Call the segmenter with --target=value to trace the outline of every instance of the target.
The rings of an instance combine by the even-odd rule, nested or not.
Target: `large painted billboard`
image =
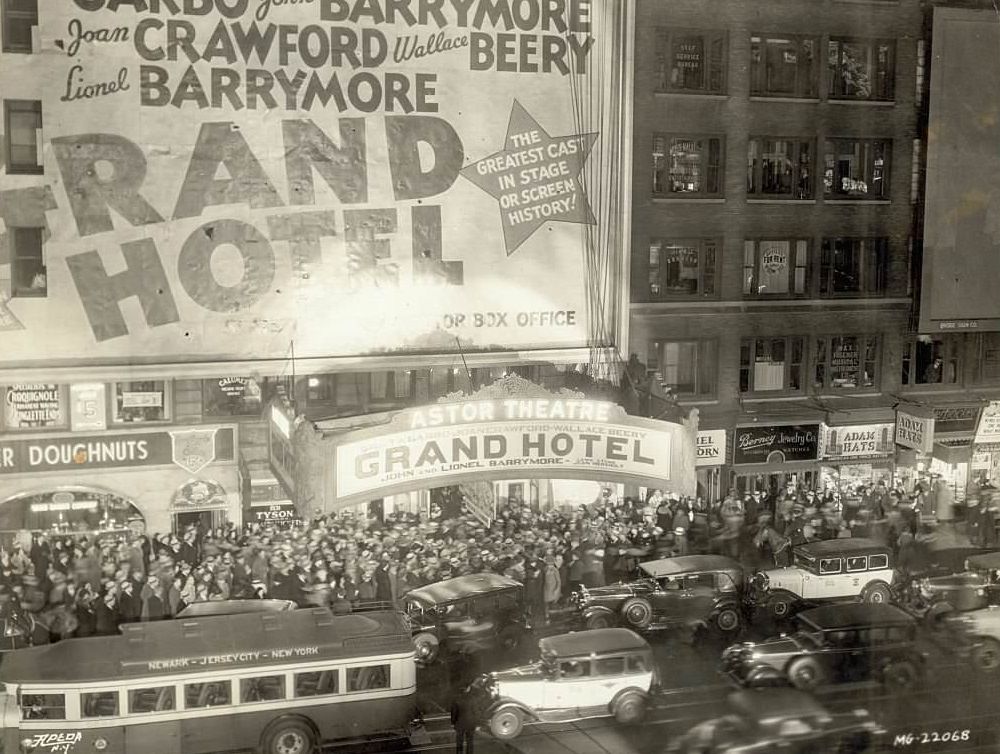
[[[42,94],[45,187],[4,192],[0,279],[22,280],[0,292],[5,364],[86,356],[99,362],[285,359],[293,343],[297,358],[574,349],[615,346],[622,250],[628,247],[623,160],[628,141],[628,60],[631,2],[591,0],[65,0],[40,5],[39,90]],[[13,249],[11,227],[44,227],[44,263],[24,281],[25,251]]]
[[[1000,277],[1000,188],[997,177],[1000,172],[1000,77],[1000,24],[993,9],[980,11],[936,8],[934,14],[928,142],[923,265],[920,310],[920,331],[926,333],[969,330],[1000,331],[1000,297],[996,296]]]

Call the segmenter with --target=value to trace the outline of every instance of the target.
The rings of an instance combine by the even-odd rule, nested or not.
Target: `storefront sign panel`
[[[895,441],[898,445],[925,453],[930,453],[933,449],[935,426],[935,417],[922,416],[897,409],[895,431]]]
[[[157,432],[136,432],[96,435],[76,435],[63,437],[0,441],[0,474],[65,471],[86,469],[123,468],[170,464],[175,462],[173,437],[169,431]],[[231,462],[234,458],[234,431],[232,427],[214,429],[214,460]]]
[[[633,0],[524,3],[511,0],[354,2],[242,0],[146,3],[78,1],[51,2],[40,16],[37,88],[43,98],[46,186],[6,193],[1,201],[46,228],[46,297],[28,302],[13,299],[0,306],[20,328],[4,332],[4,356],[13,363],[87,354],[104,363],[142,353],[146,359],[288,359],[291,341],[297,358],[612,347],[619,327],[612,306],[596,326],[589,295],[614,296],[613,281],[626,245],[625,185],[601,178],[620,169],[621,144],[631,138],[626,100]],[[131,318],[126,300],[135,300],[142,319]]]
[[[300,520],[294,504],[290,501],[284,501],[262,506],[255,506],[251,510],[254,520],[260,523],[291,523]]]
[[[894,452],[894,425],[890,423],[879,423],[881,424],[833,426],[824,427],[821,458],[828,459],[874,457],[885,456]]]
[[[107,428],[106,387],[102,382],[92,384],[74,384],[70,386],[71,430],[76,431],[101,431]]]
[[[4,427],[8,429],[59,427],[65,423],[65,414],[60,386],[56,384],[20,384],[8,386],[4,389]]]
[[[975,438],[975,443],[993,443],[1000,442],[1000,401],[991,401],[983,409],[980,418]]]
[[[773,425],[737,427],[735,433],[734,464],[749,464],[782,463],[789,461],[809,461],[818,459],[820,428],[820,424],[806,424],[802,425]]]
[[[937,407],[934,411],[935,422],[934,432],[937,436],[946,435],[971,435],[975,432],[982,406],[977,404],[974,405]]]
[[[726,460],[727,430],[702,430],[697,433],[696,446],[696,466],[701,467],[725,465]]]

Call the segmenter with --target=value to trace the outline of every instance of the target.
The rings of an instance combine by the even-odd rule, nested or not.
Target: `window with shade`
[[[29,53],[33,52],[32,41],[32,28],[38,25],[38,0],[2,0],[2,51],[13,53]]]
[[[654,374],[652,378],[657,380],[674,395],[680,397],[702,397],[715,395],[717,370],[716,342],[707,340],[692,340],[688,341],[657,341],[649,351],[657,361],[649,365]]]
[[[891,101],[894,95],[895,44],[890,40],[869,40],[842,38],[831,38],[828,42],[828,97],[832,99]]]
[[[743,293],[747,297],[789,297],[802,296],[807,293],[807,271],[809,251],[809,241],[804,239],[789,239],[785,240],[745,240],[744,255]]]
[[[879,341],[877,335],[822,336],[816,339],[815,369],[813,386],[817,389],[842,391],[868,389],[878,386]]]
[[[740,393],[787,392],[798,392],[802,390],[802,371],[804,363],[805,340],[802,336],[743,339],[741,343],[740,383]]]
[[[813,198],[813,143],[807,140],[763,137],[754,137],[748,141],[747,182],[748,196],[759,198],[777,198],[806,200]]]
[[[885,292],[888,268],[888,252],[889,244],[887,238],[828,238],[823,240],[820,265],[820,294],[824,296],[880,295]]]
[[[867,139],[835,138],[826,140],[824,151],[824,196],[829,199],[889,200],[889,178],[891,141],[883,139]]]
[[[905,386],[957,385],[961,380],[962,360],[961,356],[963,341],[961,335],[949,335],[939,336],[919,335],[906,342],[903,349],[901,382]]]
[[[660,92],[670,92],[712,94],[724,94],[727,51],[727,40],[725,32],[719,31],[678,30],[659,30],[656,41],[656,90]]]
[[[416,372],[412,370],[393,370],[389,371],[372,372],[370,376],[369,395],[372,401],[377,402],[381,401],[392,402],[413,398],[416,384]]]
[[[39,135],[42,128],[42,101],[26,100],[4,100],[4,125],[6,160],[6,173],[11,174],[43,174],[43,167],[39,159]]]
[[[818,96],[818,73],[822,58],[816,54],[820,48],[818,38],[792,35],[753,35],[751,39],[751,96],[814,98]]]
[[[721,197],[723,189],[722,182],[724,140],[720,137],[667,135],[654,135],[653,154],[653,194],[660,196],[672,196],[698,198]]]
[[[977,381],[983,383],[1000,383],[1000,333],[983,333],[978,335],[976,343],[978,371],[976,377]]]
[[[167,385],[166,381],[136,381],[114,383],[114,422],[137,423],[166,421],[170,418],[168,401]]]
[[[9,231],[9,237],[12,242],[11,269],[11,297],[43,297],[47,295],[47,271],[44,255],[44,228],[12,227]]]
[[[699,296],[714,296],[716,289],[717,253],[721,243],[716,239],[651,239],[649,247],[647,261],[647,296],[652,301]]]

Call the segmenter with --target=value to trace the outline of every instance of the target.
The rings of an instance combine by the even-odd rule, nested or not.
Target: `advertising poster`
[[[894,452],[894,426],[891,422],[877,424],[853,425],[825,427],[820,457],[826,459],[855,458],[888,456]]]
[[[4,405],[3,426],[7,429],[58,427],[64,425],[65,419],[61,388],[55,384],[22,384],[9,386],[4,389]]]
[[[111,364],[139,351],[166,362],[191,360],[286,359],[292,342],[297,358],[549,349],[578,349],[614,345],[619,306],[591,310],[590,299],[616,300],[627,239],[623,181],[608,180],[623,171],[628,116],[624,67],[630,3],[473,1],[462,3],[244,0],[141,3],[68,0],[46,6],[40,25],[46,188],[4,194],[45,231],[45,263],[37,298],[0,298],[11,318],[4,334],[5,361],[36,358],[43,342],[47,359],[81,353]]]
[[[990,401],[983,409],[981,413],[975,439],[975,443],[996,443],[1000,442],[1000,401]]]

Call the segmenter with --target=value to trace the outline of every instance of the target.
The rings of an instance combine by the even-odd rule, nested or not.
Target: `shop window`
[[[722,186],[724,141],[721,137],[666,135],[655,135],[653,147],[653,191],[654,195],[700,198],[720,197],[723,191]]]
[[[831,38],[828,42],[828,95],[830,99],[875,100],[887,101],[893,99],[894,87],[895,46],[892,41]]]
[[[814,387],[818,389],[851,390],[870,388],[877,386],[878,352],[878,337],[873,335],[858,336],[826,336],[816,339],[816,350]]]
[[[749,297],[778,297],[799,296],[807,294],[807,270],[809,241],[802,239],[794,240],[749,240],[744,243],[743,294]]]
[[[370,374],[369,394],[372,401],[387,401],[391,402],[413,398],[417,375],[415,370],[395,370],[375,372]]]
[[[827,199],[889,200],[889,157],[891,150],[891,141],[883,139],[863,139],[838,138],[826,140],[824,154],[824,191]]]
[[[976,361],[978,368],[977,381],[984,383],[993,383],[1000,382],[1000,333],[983,333],[978,336],[977,343],[978,357]]]
[[[14,227],[9,229],[12,243],[11,270],[11,296],[16,297],[47,297],[47,273],[44,258],[43,228],[23,227]]]
[[[262,410],[262,389],[257,380],[247,377],[224,377],[220,378],[202,380],[203,404],[203,414],[208,417],[259,416]]]
[[[696,296],[713,296],[716,290],[717,254],[720,244],[717,239],[692,239],[678,240],[652,239],[649,246],[647,276],[649,299],[653,301]]]
[[[960,379],[961,355],[961,345],[962,341],[960,336],[929,336],[921,335],[905,343],[903,351],[901,381],[904,386],[944,384],[957,385]]]
[[[121,422],[134,423],[164,421],[169,418],[167,405],[166,382],[162,381],[136,381],[138,382],[115,383],[115,412],[114,421]]]
[[[39,146],[39,133],[42,127],[42,101],[26,100],[4,100],[4,132],[6,136],[6,149],[7,165],[6,170],[8,174],[42,174],[43,167],[38,158]]]
[[[660,30],[657,38],[656,55],[657,74],[656,91],[710,94],[722,94],[725,90],[725,79],[727,52],[727,41],[725,31]]]
[[[20,53],[29,53],[33,52],[32,43],[32,27],[38,26],[38,15],[37,0],[2,0],[2,48],[3,52]]]
[[[669,388],[673,395],[681,397],[703,397],[715,394],[717,369],[717,345],[714,341],[700,340],[689,341],[668,341],[655,343],[651,351],[655,356],[657,362],[649,366],[655,373],[652,379],[657,379],[664,388]]]
[[[744,339],[741,344],[740,389],[742,393],[768,392],[793,392],[802,390],[802,372],[806,339],[802,337],[778,337]]]
[[[818,96],[818,78],[819,64],[816,53],[820,49],[818,38],[791,35],[771,36],[751,36],[751,94],[755,96],[814,98]]]
[[[824,296],[853,295],[880,295],[885,292],[887,276],[889,243],[887,238],[829,238],[823,240],[820,269],[820,293]]]
[[[757,137],[748,141],[747,190],[749,196],[769,198],[809,199],[813,198],[813,145],[811,141],[779,138]]]

